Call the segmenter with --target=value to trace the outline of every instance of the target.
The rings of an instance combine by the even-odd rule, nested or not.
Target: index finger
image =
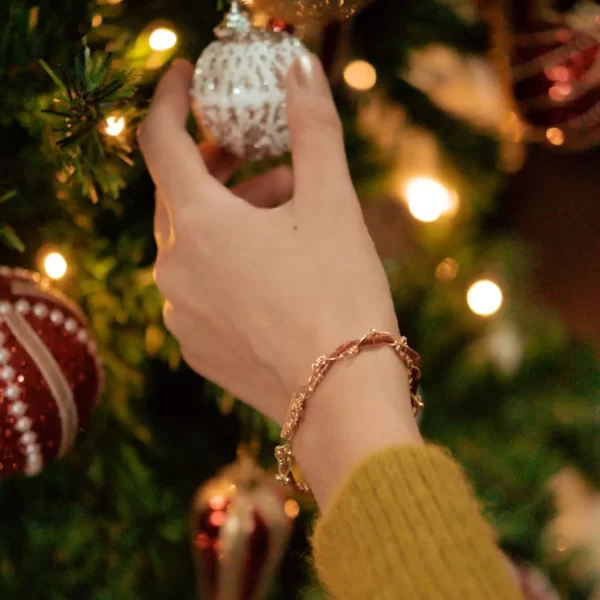
[[[179,61],[172,66],[159,83],[148,113],[138,133],[140,146],[150,172],[156,186],[165,192],[171,202],[180,203],[193,196],[197,198],[198,194],[207,197],[214,195],[215,189],[221,187],[210,175],[193,139],[186,129],[186,123],[190,108],[189,93],[193,70],[191,63],[184,61]]]

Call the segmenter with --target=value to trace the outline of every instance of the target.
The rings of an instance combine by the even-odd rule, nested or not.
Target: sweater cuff
[[[521,598],[510,575],[506,560],[496,545],[492,529],[481,515],[478,504],[461,468],[445,451],[434,446],[403,446],[384,450],[369,458],[352,473],[317,526],[313,540],[315,561],[321,579],[335,598],[346,600],[417,598],[475,600],[516,600]]]

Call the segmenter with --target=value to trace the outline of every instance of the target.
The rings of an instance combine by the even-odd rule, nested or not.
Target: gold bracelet
[[[293,473],[294,458],[292,444],[299,427],[306,402],[313,396],[316,390],[334,364],[354,357],[367,347],[379,345],[391,346],[408,370],[409,383],[413,413],[416,417],[423,410],[424,405],[418,390],[421,375],[419,354],[409,347],[405,337],[398,338],[392,334],[372,330],[359,340],[353,340],[342,345],[329,356],[320,356],[312,366],[312,374],[307,384],[299,389],[292,397],[284,426],[281,433],[283,443],[275,449],[275,455],[278,465],[277,480],[283,484],[291,486],[298,492],[305,494],[311,494],[310,488],[306,482],[297,480]]]

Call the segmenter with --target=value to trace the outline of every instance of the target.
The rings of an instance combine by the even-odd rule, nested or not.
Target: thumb
[[[331,92],[329,83],[319,60],[313,55],[306,54],[294,62],[287,79],[287,101],[288,123],[291,139],[294,173],[294,186],[296,193],[305,198],[319,200],[324,188],[350,180],[344,145],[342,126]]]

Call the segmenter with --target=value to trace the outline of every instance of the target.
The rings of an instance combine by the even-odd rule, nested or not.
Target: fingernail
[[[293,76],[296,83],[299,87],[318,95],[331,95],[329,82],[323,70],[321,63],[314,55],[306,54],[296,60],[293,67]]]

